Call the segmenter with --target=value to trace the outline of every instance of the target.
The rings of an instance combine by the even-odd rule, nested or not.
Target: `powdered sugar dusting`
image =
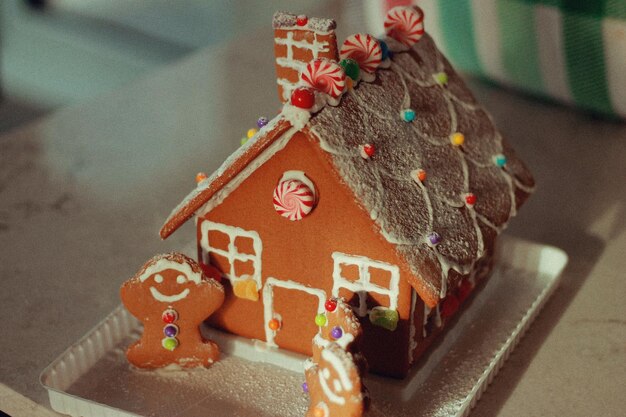
[[[286,12],[279,11],[274,14],[272,23],[274,29],[308,29],[319,32],[328,32],[336,28],[336,23],[333,19],[321,18],[309,18],[305,26],[297,26],[297,16]]]
[[[479,223],[500,231],[516,212],[515,188],[531,193],[534,183],[525,167],[511,154],[512,161],[506,168],[514,168],[515,172],[496,167],[491,160],[493,155],[504,152],[504,140],[496,130],[489,116],[476,102],[461,80],[436,48],[431,38],[426,36],[408,52],[399,52],[394,56],[389,70],[379,70],[376,83],[362,83],[343,97],[341,105],[335,108],[326,107],[311,118],[312,132],[317,135],[324,150],[331,154],[338,171],[379,227],[387,240],[397,245],[415,274],[422,277],[442,298],[446,296],[450,268],[463,275],[470,273],[475,262],[483,256],[486,248],[491,246],[492,235],[484,236]],[[362,159],[358,150],[362,143],[373,144],[377,150],[374,158]],[[466,140],[462,147],[451,145],[450,136],[457,131],[464,133]],[[399,112],[405,108],[415,109],[416,117],[411,123],[403,121]],[[428,175],[423,184],[412,179],[410,173],[417,169],[424,169]],[[473,208],[466,207],[464,197],[470,191],[479,197]],[[427,236],[436,231],[442,238],[438,245],[427,245]],[[448,77],[447,85],[438,83],[435,75],[443,71]]]

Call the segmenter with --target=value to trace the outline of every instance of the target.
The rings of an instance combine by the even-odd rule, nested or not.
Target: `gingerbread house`
[[[274,18],[277,82],[284,109],[245,144],[188,195],[170,215],[160,232],[163,240],[194,215],[197,227],[198,258],[208,274],[221,277],[226,290],[226,302],[209,322],[217,328],[278,347],[311,355],[311,340],[319,330],[316,315],[324,311],[325,300],[334,295],[347,298],[360,318],[364,332],[362,350],[373,372],[403,378],[412,365],[493,265],[495,238],[533,190],[533,178],[463,82],[423,29],[423,16],[418,8],[393,9],[386,19],[387,37],[380,40],[364,33],[351,36],[338,48],[334,32],[335,21],[277,13]]]

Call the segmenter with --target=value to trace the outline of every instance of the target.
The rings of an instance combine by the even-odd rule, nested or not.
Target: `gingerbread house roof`
[[[375,81],[360,83],[343,95],[338,106],[327,105],[306,117],[287,104],[284,111],[224,163],[220,169],[196,188],[172,213],[161,230],[161,237],[166,238],[205,204],[213,199],[240,173],[264,162],[263,154],[279,140],[287,140],[296,131],[302,130],[318,141],[321,149],[328,154],[341,178],[354,193],[356,200],[370,215],[384,238],[395,247],[415,276],[407,278],[427,304],[432,305],[445,296],[450,281],[470,272],[533,189],[534,181],[530,173],[495,127],[491,119],[437,48],[430,36],[426,35],[416,45],[392,56],[389,68],[377,70]],[[408,122],[400,115],[404,109],[414,109],[415,119]],[[366,143],[375,150],[372,156],[364,157],[362,148]],[[464,141],[454,143],[456,133],[462,133]]]

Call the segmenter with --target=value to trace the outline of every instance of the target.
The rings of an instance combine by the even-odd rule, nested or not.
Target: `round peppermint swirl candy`
[[[347,38],[341,47],[340,54],[341,59],[345,59],[350,58],[354,60],[358,63],[361,70],[373,74],[380,65],[382,61],[382,50],[377,40],[372,36],[368,34],[354,34]]]
[[[424,33],[424,15],[422,10],[416,6],[412,7],[406,6],[399,6],[391,9],[387,14],[384,23],[384,27],[387,35],[405,45],[411,47],[420,40]]]
[[[278,214],[292,221],[300,220],[309,214],[313,208],[315,200],[314,192],[307,185],[300,181],[295,179],[289,179],[280,182],[276,187],[273,194],[273,201],[274,207]]]
[[[346,85],[346,75],[342,67],[335,62],[320,58],[309,62],[300,76],[301,80],[307,85],[336,99],[340,97],[344,90]]]

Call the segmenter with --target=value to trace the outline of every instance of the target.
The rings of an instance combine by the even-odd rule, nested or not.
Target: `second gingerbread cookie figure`
[[[121,298],[128,311],[143,323],[144,328],[141,338],[127,349],[126,355],[130,363],[141,368],[159,368],[171,365],[176,365],[187,368],[201,366],[209,366],[219,359],[219,347],[213,342],[202,338],[199,327],[201,323],[218,309],[224,301],[224,289],[219,282],[202,274],[201,267],[193,260],[179,252],[156,256],[148,261],[135,276],[125,282],[121,288]]]

